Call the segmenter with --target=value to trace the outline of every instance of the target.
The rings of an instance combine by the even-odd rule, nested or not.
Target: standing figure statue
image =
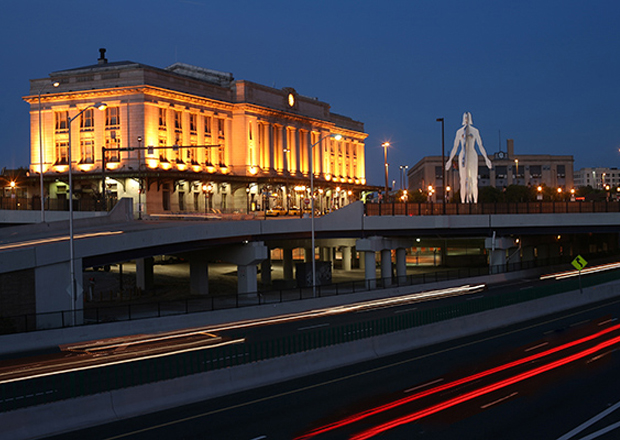
[[[472,125],[473,121],[470,113],[466,111],[463,115],[463,125],[456,133],[454,145],[449,158],[445,166],[446,170],[449,170],[453,159],[460,146],[458,163],[460,182],[460,193],[461,203],[477,203],[478,191],[478,155],[475,149],[476,141],[488,168],[491,169],[492,164],[487,155],[482,143],[479,130]]]

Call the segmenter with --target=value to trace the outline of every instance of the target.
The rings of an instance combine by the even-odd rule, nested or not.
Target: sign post
[[[579,281],[580,293],[583,293],[582,289],[581,278],[581,272],[584,267],[588,264],[586,260],[580,255],[578,255],[571,263],[579,272]]]

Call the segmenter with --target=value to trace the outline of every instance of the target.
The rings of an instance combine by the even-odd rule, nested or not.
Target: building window
[[[182,115],[181,111],[174,111],[174,122],[175,132],[180,134],[181,132],[182,134]]]
[[[120,162],[120,152],[116,150],[120,149],[120,140],[117,136],[117,130],[107,130],[105,137],[105,146],[106,150],[113,150],[111,151],[106,151],[106,162]]]
[[[166,130],[167,126],[167,113],[165,108],[159,108],[159,129],[162,130]]]
[[[565,165],[557,165],[557,176],[560,178],[565,178],[566,176]]]
[[[56,160],[55,165],[69,165],[68,156],[68,141],[57,141],[56,144]]]
[[[539,178],[542,176],[541,167],[540,165],[530,165],[529,169],[530,171],[530,176],[533,178]]]
[[[55,112],[55,128],[56,132],[63,132],[68,130],[68,111],[58,111],[60,112]]]
[[[189,118],[190,132],[191,135],[196,135],[197,131],[197,125],[196,123],[197,119],[197,115],[195,114],[190,114]]]
[[[105,111],[106,111],[106,129],[118,129],[120,126],[119,107],[107,107]]]
[[[81,131],[92,131],[94,128],[94,109],[87,109],[82,113],[80,123],[80,127]]]
[[[81,157],[80,164],[90,164],[94,163],[94,141],[91,137],[86,139],[82,139],[80,147],[81,147]]]
[[[224,119],[219,119],[218,117],[217,121],[218,127],[218,136],[221,140],[222,139],[225,137],[224,126]]]
[[[205,137],[210,139],[211,138],[212,128],[212,118],[209,116],[205,116],[204,121],[204,125]]]

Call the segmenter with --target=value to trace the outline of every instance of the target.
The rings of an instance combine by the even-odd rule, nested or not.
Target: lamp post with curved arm
[[[312,281],[313,297],[316,297],[316,275],[315,252],[315,216],[314,193],[314,169],[313,148],[321,143],[324,139],[331,138],[338,140],[342,139],[342,136],[338,134],[331,134],[323,137],[310,146],[310,183],[311,189],[310,193],[311,207],[311,249],[312,271]]]
[[[41,117],[42,119],[41,102],[41,95],[46,86],[47,85],[43,85],[38,91],[38,114],[39,136],[39,148],[40,170],[39,168],[40,176],[40,192],[41,214],[41,221],[45,223],[44,193],[43,171],[43,153],[42,130],[42,124]],[[61,84],[57,81],[52,83],[52,87],[57,87]]]
[[[103,111],[108,105],[101,103],[96,103],[96,104],[88,106],[81,110],[73,117],[68,119],[68,163],[69,204],[69,225],[70,247],[70,281],[71,301],[72,305],[71,309],[73,317],[73,325],[75,325],[75,315],[77,296],[76,298],[76,293],[74,259],[74,245],[73,222],[73,197],[72,174],[72,155],[71,132],[71,123],[80,116],[87,110],[94,108]]]

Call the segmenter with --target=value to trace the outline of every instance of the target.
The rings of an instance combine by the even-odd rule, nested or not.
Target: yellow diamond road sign
[[[580,271],[587,265],[587,261],[580,255],[578,255],[571,263],[576,269]]]

